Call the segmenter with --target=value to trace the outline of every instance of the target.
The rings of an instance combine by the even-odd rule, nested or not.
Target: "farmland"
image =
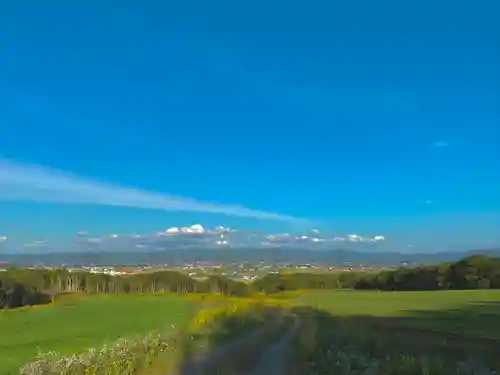
[[[387,322],[390,317],[390,326],[398,325],[402,328],[417,328],[446,333],[450,332],[468,337],[494,337],[500,339],[500,290],[463,290],[459,291],[386,292],[344,291],[320,291],[305,293],[294,301],[299,305],[311,306],[330,312],[333,316],[363,319],[381,323]]]
[[[380,292],[342,291],[310,292],[298,297],[295,303],[303,308],[298,311],[304,323],[293,345],[294,350],[288,374],[333,374],[382,373],[395,374],[418,373],[441,374],[463,374],[490,373],[481,366],[500,369],[496,348],[500,347],[500,290],[467,290],[466,291]]]
[[[43,352],[56,351],[66,354],[77,353],[89,347],[98,347],[111,343],[120,337],[143,333],[153,330],[173,330],[172,325],[178,326],[187,321],[194,310],[194,303],[178,297],[167,295],[97,295],[91,297],[77,295],[63,297],[53,305],[45,305],[0,311],[0,373],[17,372],[22,364],[34,358],[38,350]]]
[[[119,337],[129,337],[156,329],[169,335],[174,333],[174,327],[185,327],[187,323],[201,326],[209,320],[210,334],[201,334],[197,346],[208,350],[207,356],[214,357],[213,348],[245,336],[257,327],[266,325],[266,319],[256,318],[257,303],[277,306],[279,311],[291,311],[301,318],[301,327],[293,339],[289,339],[286,357],[287,373],[314,374],[312,362],[317,366],[330,367],[327,353],[331,353],[333,348],[325,349],[325,345],[340,345],[386,357],[401,350],[416,362],[424,353],[421,348],[432,348],[433,354],[443,360],[458,360],[464,353],[483,355],[485,359],[495,344],[500,344],[500,290],[470,290],[463,291],[401,292],[346,291],[306,291],[284,294],[281,299],[257,298],[229,298],[212,295],[197,298],[158,294],[128,295],[63,296],[53,305],[4,310],[0,316],[0,327],[2,334],[0,353],[2,361],[1,373],[16,373],[20,366],[34,357],[38,349],[44,351],[55,350],[65,355],[81,352],[88,347],[98,347],[115,342]],[[170,352],[162,352],[152,362],[150,367],[137,373],[141,375],[158,375],[189,360],[179,354],[187,352],[183,346],[175,356]],[[280,326],[275,324],[270,341],[276,340],[280,332],[291,331],[293,326],[290,322]],[[226,354],[217,366],[242,366],[233,355]],[[261,344],[248,346],[244,350],[255,358],[265,354],[254,349],[268,347]],[[243,311],[244,319],[229,321],[236,311]],[[205,308],[195,315],[195,309],[205,304]],[[224,306],[232,306],[230,314]],[[374,338],[381,344],[374,347]],[[309,352],[309,358],[302,357]]]

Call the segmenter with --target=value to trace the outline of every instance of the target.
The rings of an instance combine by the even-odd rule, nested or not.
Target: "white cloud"
[[[364,236],[356,234],[348,234],[348,235],[344,237],[340,236],[336,236],[331,239],[334,241],[346,242],[359,243],[374,243],[381,242],[386,240],[385,236],[379,235],[378,235],[371,237]]]
[[[287,233],[269,234],[260,233],[223,227],[207,228],[198,223],[188,226],[171,227],[152,235],[131,236],[121,235],[111,241],[109,235],[101,237],[93,237],[89,235],[85,237],[77,237],[78,243],[87,244],[93,247],[98,246],[102,249],[138,248],[147,250],[160,249],[198,247],[196,248],[227,246],[234,247],[291,247],[332,248],[345,245],[360,246],[364,244],[376,244],[386,241],[386,237],[382,235],[370,236],[364,236],[357,234],[351,234],[343,236],[334,236],[304,235]]]
[[[208,231],[201,225],[199,224],[195,224],[187,227],[172,227],[167,229],[163,232],[158,233],[158,235],[163,236],[167,235],[197,234],[204,234]]]
[[[266,236],[265,239],[266,243],[281,243],[285,244],[300,243],[327,243],[338,242],[361,243],[372,243],[381,242],[386,240],[385,236],[379,235],[371,237],[363,236],[356,234],[349,234],[345,236],[337,236],[326,238],[319,237],[319,231],[310,231],[314,236],[301,235],[297,236],[293,236],[287,233],[271,235]]]
[[[243,217],[248,217],[265,220],[278,220],[309,225],[307,220],[295,218],[291,216],[251,209],[236,205],[228,205],[198,201],[194,199],[107,184],[69,173],[56,170],[42,166],[23,164],[8,160],[0,159],[0,199],[9,201],[18,200],[37,202],[45,202],[71,204],[86,204],[131,207],[147,209],[178,211],[201,212]]]
[[[69,244],[64,241],[49,242],[48,240],[39,240],[19,245],[21,249],[46,249],[50,251],[99,251],[114,252],[166,250],[170,249],[179,250],[193,248],[199,249],[220,247],[237,248],[274,248],[329,249],[351,249],[383,243],[387,240],[384,235],[368,236],[352,234],[332,236],[322,235],[313,235],[309,230],[306,235],[286,233],[268,234],[257,231],[241,230],[220,226],[210,228],[198,224],[185,226],[171,227],[156,233],[144,234],[135,233],[131,234],[117,233],[98,235],[86,232],[78,232],[73,238],[73,242]],[[7,241],[7,236],[0,236],[0,244]]]
[[[362,241],[362,237],[356,234],[348,234],[346,238],[347,241],[354,242],[360,242]]]

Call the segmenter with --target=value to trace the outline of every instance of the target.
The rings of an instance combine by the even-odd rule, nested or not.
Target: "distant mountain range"
[[[456,260],[470,255],[479,253],[494,256],[500,256],[500,248],[454,252],[426,253],[368,252],[341,249],[320,251],[308,249],[279,247],[281,248],[270,248],[206,249],[208,248],[136,252],[109,252],[101,251],[40,253],[36,254],[0,254],[0,262],[17,266],[30,266],[41,264],[49,266],[118,265],[179,265],[204,261],[210,261],[218,263],[241,263],[245,262],[254,263],[263,262],[273,264],[283,263],[295,265],[306,264],[321,264],[336,267],[350,266],[355,267],[363,266],[370,267],[386,267],[406,265],[432,264]]]

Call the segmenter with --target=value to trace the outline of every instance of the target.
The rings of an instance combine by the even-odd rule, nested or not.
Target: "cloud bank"
[[[296,248],[305,249],[365,248],[383,244],[388,240],[383,235],[365,236],[357,234],[335,235],[324,234],[318,230],[314,229],[301,234],[280,233],[271,235],[259,232],[225,227],[206,228],[199,224],[189,226],[168,228],[157,233],[125,235],[121,234],[110,234],[97,236],[84,232],[79,232],[75,237],[75,243],[80,250],[119,251],[153,251],[173,249],[178,250],[193,248],[197,249],[218,248],[243,248],[254,249],[259,248],[263,249],[278,248],[292,249]]]
[[[219,226],[213,228],[205,227],[200,224],[187,226],[172,227],[155,233],[131,234],[118,234],[114,233],[97,235],[82,231],[75,234],[73,238],[62,242],[57,240],[39,239],[23,243],[14,238],[8,246],[10,250],[23,253],[58,252],[143,252],[152,252],[168,250],[179,251],[191,249],[197,250],[210,249],[271,249],[283,249],[290,252],[295,249],[310,250],[322,250],[345,249],[358,250],[383,249],[388,242],[387,238],[382,235],[369,236],[356,234],[335,235],[324,233],[314,229],[297,234],[283,233],[271,234],[243,229],[238,229]]]
[[[61,171],[42,166],[18,163],[10,160],[0,159],[0,200],[60,203],[69,204],[86,204],[129,207],[171,211],[181,211],[210,213],[267,220],[276,220],[288,222],[294,224],[308,224],[307,220],[286,215],[256,210],[236,205],[228,205],[198,201],[194,199],[108,184],[66,172]]]

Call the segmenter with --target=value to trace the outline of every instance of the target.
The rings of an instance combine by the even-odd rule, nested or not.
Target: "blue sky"
[[[500,7],[495,1],[320,1],[313,4],[303,1],[202,2],[70,1],[26,2],[6,0],[0,13],[0,156],[18,163],[43,165],[108,183],[228,205],[235,205],[310,220],[324,232],[384,235],[399,247],[414,243],[426,248],[447,249],[454,246],[500,243],[500,26],[496,20]],[[100,233],[147,231],[196,223],[255,228],[273,232],[298,230],[286,220],[265,220],[195,212],[179,212],[74,204],[15,202],[0,188],[0,234],[11,237],[58,238],[83,230]]]

